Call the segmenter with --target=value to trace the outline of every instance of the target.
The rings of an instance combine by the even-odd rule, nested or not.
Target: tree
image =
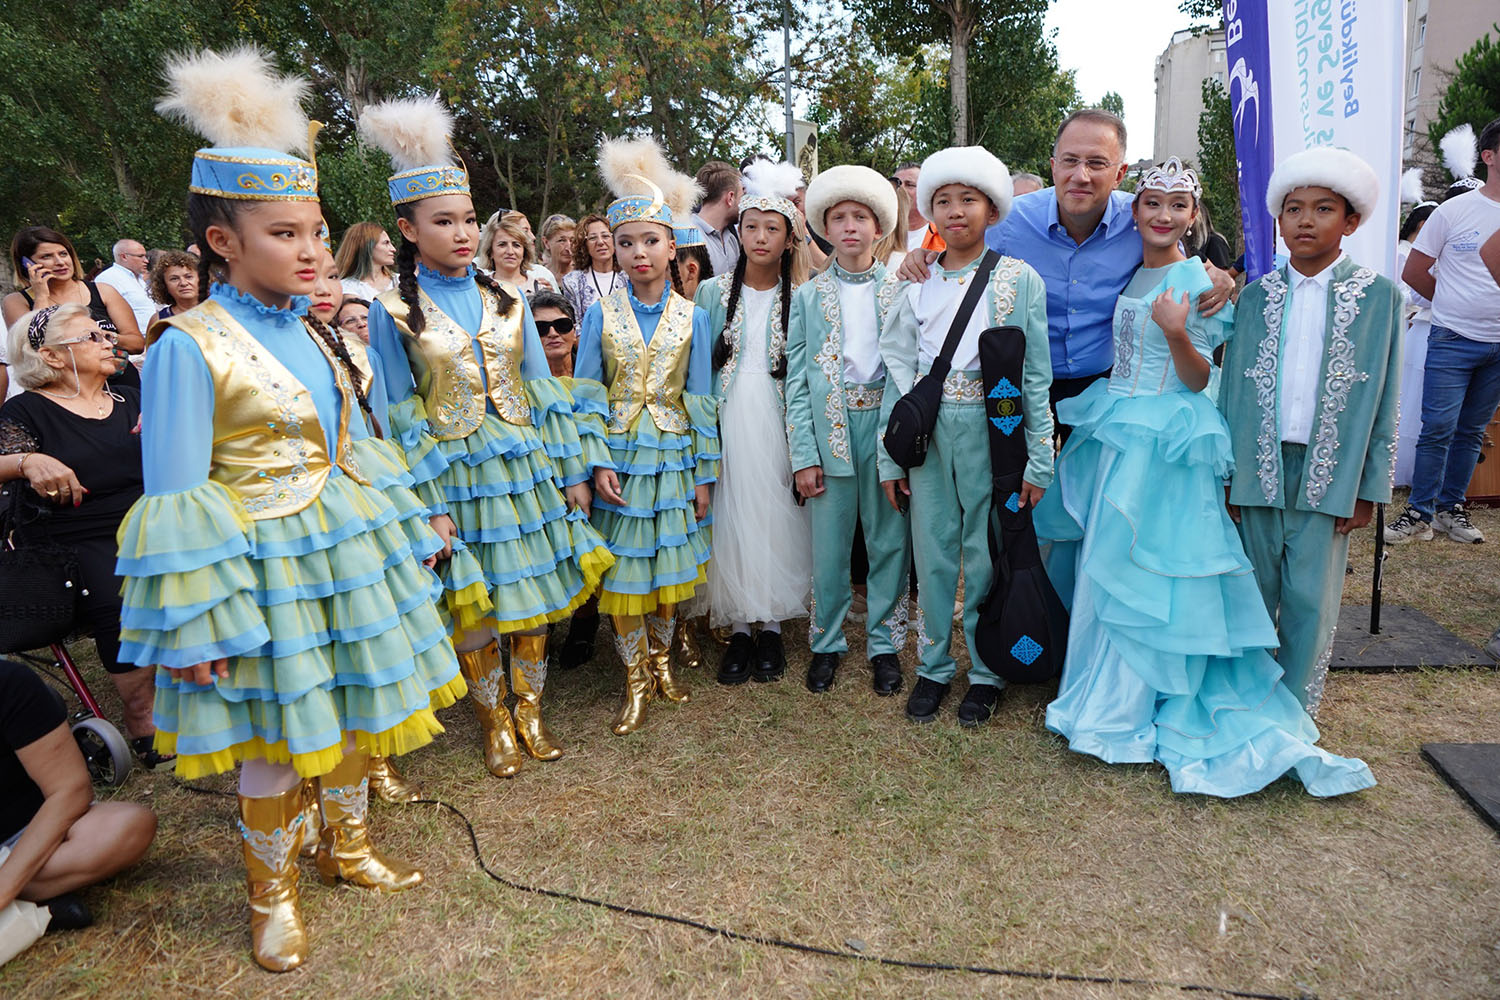
[[[1194,17],[1221,19],[1223,14],[1223,6],[1221,0],[1180,0],[1179,7],[1182,12]]]
[[[1124,118],[1124,104],[1123,99],[1119,93],[1114,91],[1107,91],[1097,104],[1101,109],[1112,113],[1119,117]]]
[[[1238,185],[1238,169],[1234,141],[1231,104],[1227,91],[1216,79],[1209,77],[1202,84],[1203,111],[1200,117],[1197,130],[1201,160],[1198,171],[1203,190],[1203,203],[1207,207],[1213,227],[1235,249],[1239,248],[1242,223]]]
[[[1458,58],[1434,117],[1428,127],[1428,138],[1432,149],[1438,149],[1439,140],[1451,130],[1465,123],[1471,124],[1477,136],[1485,124],[1500,116],[1500,46],[1487,33],[1469,50]],[[1477,168],[1479,177],[1484,178],[1486,169],[1481,162]],[[1494,25],[1495,36],[1500,37],[1500,22]]]
[[[852,163],[869,166],[889,175],[901,162],[920,158],[932,150],[919,142],[917,134],[926,96],[943,87],[929,63],[875,55],[868,35],[858,26],[851,28],[847,44],[837,48],[820,68],[820,77],[810,101],[808,118],[819,127],[819,167]]]
[[[980,34],[995,36],[1017,29],[1030,33],[1045,14],[1049,0],[923,0],[915,5],[907,0],[850,0],[849,7],[862,24],[868,25],[880,52],[897,57],[915,57],[925,45],[947,42],[949,49],[948,87],[951,140],[956,145],[971,145],[970,110],[971,85],[970,70],[970,46]]]

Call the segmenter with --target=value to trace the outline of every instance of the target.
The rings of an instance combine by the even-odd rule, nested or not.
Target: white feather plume
[[[1425,200],[1421,168],[1415,167],[1408,169],[1402,173],[1400,183],[1400,201],[1404,204],[1419,204]]]
[[[452,115],[435,94],[428,97],[389,100],[367,106],[359,117],[358,130],[364,140],[384,151],[390,158],[397,172],[454,162],[449,142],[453,129]]]
[[[260,147],[278,151],[307,153],[308,117],[300,105],[310,91],[307,81],[299,76],[278,74],[265,54],[253,45],[246,45],[224,52],[204,50],[169,57],[165,70],[168,93],[156,105],[157,111],[194,129],[216,147]]]
[[[674,172],[671,178],[671,183],[662,187],[662,193],[667,196],[667,207],[672,210],[672,221],[680,226],[687,225],[698,203],[703,197],[703,189],[694,178]]]
[[[631,196],[655,196],[657,192],[639,178],[644,178],[657,188],[666,199],[674,188],[674,172],[658,142],[648,137],[607,139],[599,145],[598,168],[602,180],[616,198]]]
[[[747,167],[744,173],[744,194],[746,198],[758,197],[779,198],[790,200],[805,183],[801,170],[796,165],[786,162],[777,163],[765,160],[756,160]]]
[[[1465,123],[1449,132],[1440,139],[1439,144],[1444,164],[1451,175],[1459,181],[1474,176],[1476,163],[1478,156],[1477,139],[1471,125]]]

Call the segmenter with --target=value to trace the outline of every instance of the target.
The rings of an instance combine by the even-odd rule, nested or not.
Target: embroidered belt
[[[981,404],[985,401],[982,377],[978,371],[951,371],[943,382],[943,402],[966,404]]]
[[[881,405],[884,385],[884,381],[877,383],[870,384],[844,383],[845,405],[849,411],[861,411],[878,410]]]

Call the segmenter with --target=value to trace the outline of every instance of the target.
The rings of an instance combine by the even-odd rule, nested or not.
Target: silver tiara
[[[1163,164],[1149,168],[1143,175],[1137,187],[1137,193],[1149,190],[1155,190],[1167,193],[1181,191],[1189,193],[1196,199],[1201,196],[1201,187],[1195,171],[1184,166],[1178,157],[1172,155]]]

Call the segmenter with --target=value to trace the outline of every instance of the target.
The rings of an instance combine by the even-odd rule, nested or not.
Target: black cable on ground
[[[723,928],[695,919],[651,911],[567,892],[519,883],[492,870],[484,861],[473,825],[461,810],[441,800],[419,799],[411,803],[437,806],[455,815],[465,826],[477,865],[489,878],[513,890],[555,899],[584,904],[615,913],[679,925],[731,940],[825,957],[865,962],[889,967],[920,971],[956,972],[1039,981],[1169,989],[1187,993],[1212,994],[1244,1000],[1317,1000],[1313,994],[1301,993],[1296,996],[1232,989],[1208,985],[1114,976],[1054,972],[893,958],[844,949],[832,948]]]
[[[661,913],[562,891],[519,883],[492,870],[485,862],[472,823],[460,809],[442,800],[424,798],[412,801],[411,805],[433,805],[452,813],[465,827],[477,866],[492,880],[513,890],[555,899],[583,904],[623,915],[654,920],[686,927],[731,940],[825,957],[864,962],[888,967],[919,971],[952,972],[1050,982],[1170,989],[1185,993],[1212,994],[1243,1000],[1317,1000],[1315,995],[1303,992],[1295,996],[1234,989],[1209,985],[1094,974],[1063,973],[932,961],[920,961],[865,954],[854,950],[833,948],[722,928],[696,919]],[[177,786],[199,794],[234,797],[236,793],[199,786],[176,778]]]

